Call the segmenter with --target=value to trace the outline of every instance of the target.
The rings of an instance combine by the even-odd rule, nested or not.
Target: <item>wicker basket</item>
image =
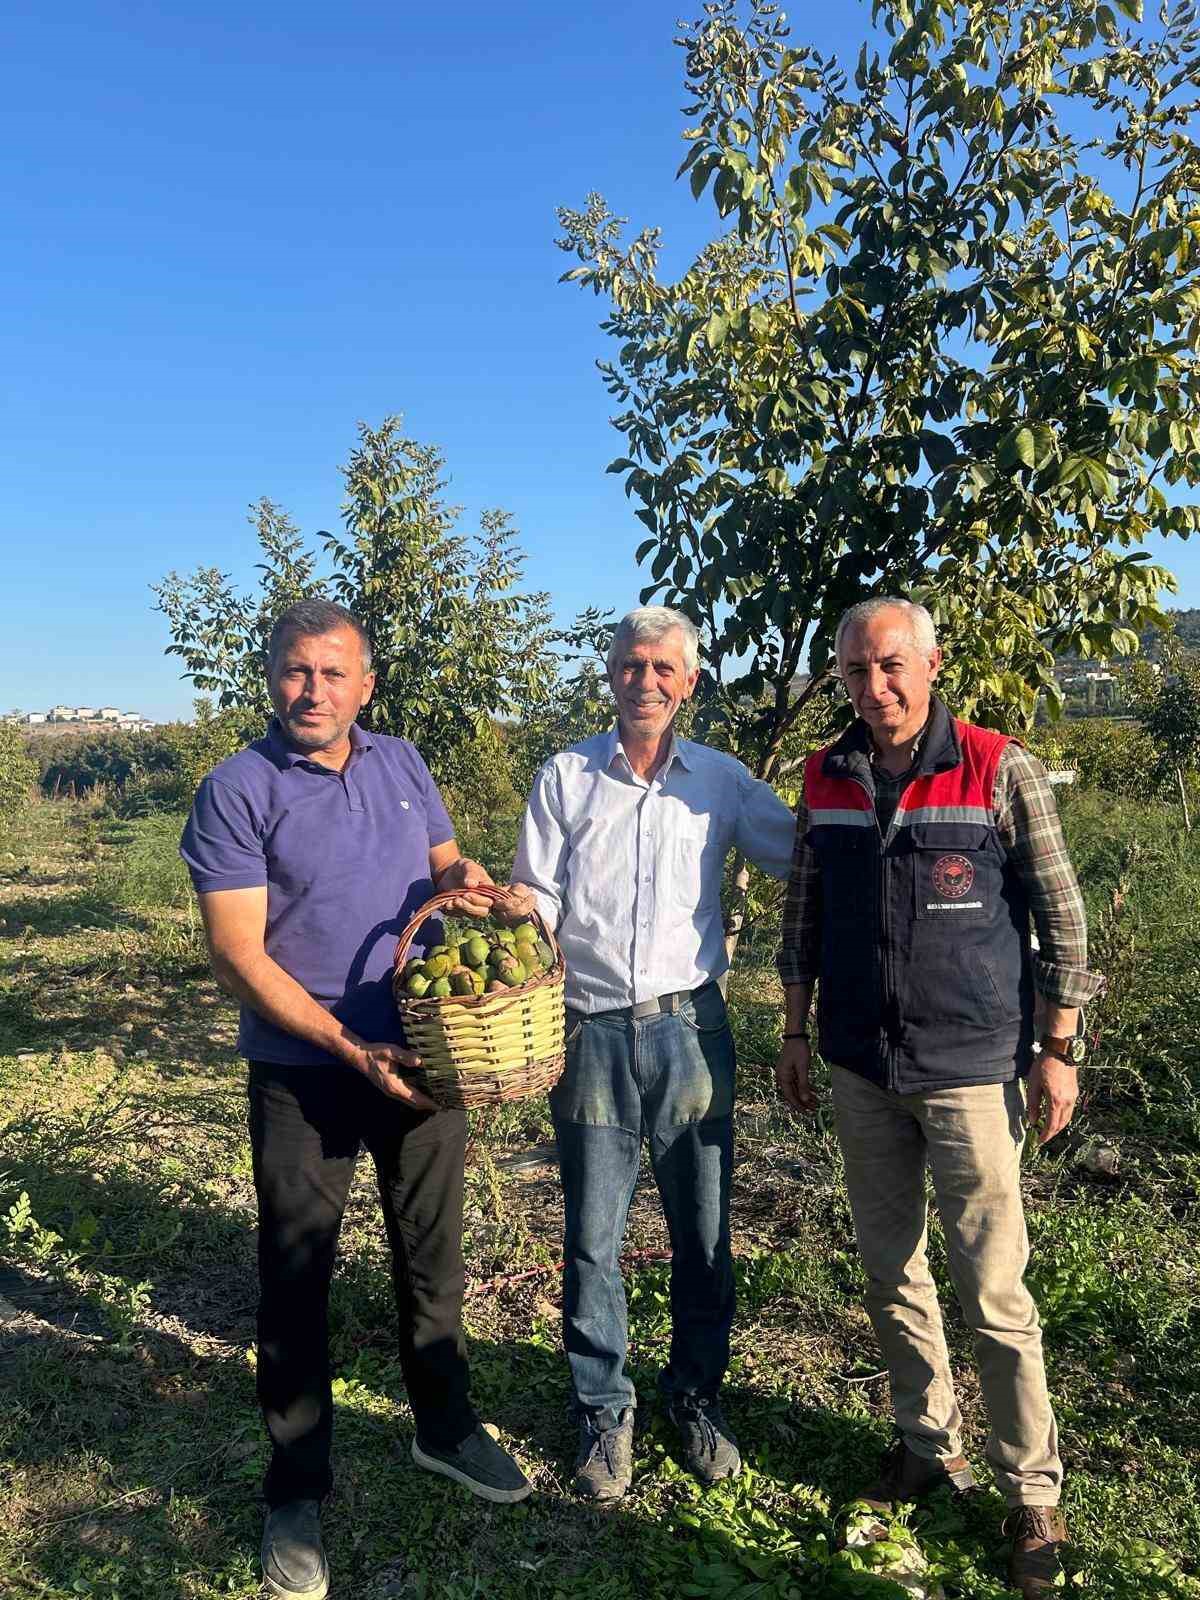
[[[408,1047],[421,1057],[422,1067],[407,1075],[442,1107],[470,1109],[526,1098],[551,1088],[560,1076],[565,1062],[564,960],[552,931],[536,910],[533,918],[553,956],[549,969],[499,994],[413,998],[402,991],[398,979],[417,931],[432,913],[465,893],[462,889],[437,894],[421,907],[400,935],[394,958],[393,991]],[[470,896],[496,902],[508,898],[505,890],[471,886]]]

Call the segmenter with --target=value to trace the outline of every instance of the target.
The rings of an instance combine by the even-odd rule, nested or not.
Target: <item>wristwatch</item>
[[[1058,1057],[1068,1064],[1077,1065],[1085,1059],[1086,1053],[1085,1041],[1079,1036],[1063,1036],[1045,1035],[1039,1041],[1041,1055]]]

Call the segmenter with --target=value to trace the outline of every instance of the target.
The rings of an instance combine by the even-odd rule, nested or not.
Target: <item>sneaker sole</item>
[[[272,1578],[264,1571],[263,1582],[270,1594],[277,1600],[325,1600],[329,1592],[329,1574],[327,1569],[315,1586],[297,1590],[285,1587]]]
[[[572,1494],[581,1503],[590,1505],[596,1508],[603,1508],[615,1505],[628,1494],[630,1485],[625,1485],[605,1493],[597,1493],[589,1486],[582,1486],[578,1481],[572,1484]]]
[[[437,1473],[461,1484],[476,1495],[494,1503],[506,1504],[519,1502],[531,1494],[532,1486],[527,1480],[520,1488],[504,1489],[483,1483],[442,1460],[424,1453],[415,1438],[410,1449],[413,1462],[423,1469]]]
[[[744,1463],[740,1457],[736,1464],[723,1471],[710,1474],[691,1468],[692,1475],[705,1487],[727,1480],[738,1475],[743,1471]]]

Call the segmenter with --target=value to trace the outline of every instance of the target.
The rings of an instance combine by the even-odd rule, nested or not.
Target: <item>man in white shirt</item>
[[[698,680],[698,633],[686,615],[658,606],[631,611],[616,628],[607,663],[620,725],[552,757],[537,776],[518,843],[513,882],[531,886],[563,949],[567,967],[567,1064],[551,1097],[565,1201],[564,1339],[582,1431],[574,1487],[584,1498],[610,1502],[625,1493],[631,1478],[634,1387],[625,1371],[628,1316],[618,1257],[645,1135],[672,1242],[670,1360],[659,1381],[691,1471],[709,1484],[741,1469],[736,1441],[720,1413],[719,1388],[727,1365],[734,1298],[729,1221],[735,1055],[719,979],[727,968],[720,899],[724,862],[735,846],[775,878],[789,875],[795,827],[791,811],[735,758],[674,735],[673,720]]]

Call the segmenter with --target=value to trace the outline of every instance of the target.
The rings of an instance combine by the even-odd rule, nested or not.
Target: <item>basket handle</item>
[[[467,895],[488,900],[494,903],[510,898],[510,890],[487,885],[477,885],[463,888],[436,893],[418,910],[399,936],[394,955],[393,966],[398,971],[404,964],[416,933],[429,916],[442,907]],[[561,951],[553,932],[538,909],[535,901],[533,917],[553,955],[552,967],[562,960]]]

